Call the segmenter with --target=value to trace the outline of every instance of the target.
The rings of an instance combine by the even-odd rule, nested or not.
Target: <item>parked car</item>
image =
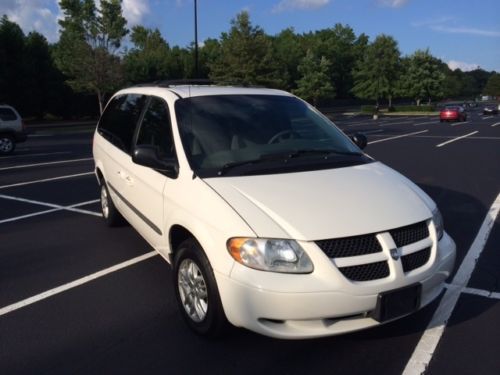
[[[13,107],[4,104],[0,104],[0,156],[9,154],[13,152],[16,146],[16,143],[24,142],[27,138],[27,133],[23,122],[20,115]]]
[[[175,296],[184,320],[198,334],[213,336],[223,332],[228,323],[276,338],[298,339],[332,335],[368,328],[406,316],[425,306],[439,296],[454,265],[456,248],[454,242],[444,230],[442,217],[436,205],[428,195],[408,179],[362,152],[367,138],[359,134],[351,139],[309,104],[286,92],[268,89],[164,84],[122,89],[112,97],[98,123],[93,142],[96,178],[99,184],[103,219],[110,226],[118,225],[125,219],[171,264]]]
[[[461,106],[445,106],[440,112],[440,122],[447,121],[466,121],[467,119],[467,113],[463,107]]]
[[[500,108],[500,105],[488,105],[490,106],[485,106],[483,109],[483,115],[497,115]]]

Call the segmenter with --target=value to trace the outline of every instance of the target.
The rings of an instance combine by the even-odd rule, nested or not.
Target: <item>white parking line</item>
[[[478,133],[478,131],[474,131],[474,132],[469,133],[465,135],[457,137],[445,142],[441,143],[435,146],[437,147],[441,147],[445,145],[456,141],[470,136],[474,134]]]
[[[404,134],[392,137],[382,139],[369,142],[368,143],[368,144],[372,144],[382,142],[400,138],[407,137],[418,134],[424,133],[430,131],[428,130],[424,130],[422,131],[421,131],[409,133]]]
[[[484,290],[473,288],[465,287],[462,292],[464,293],[481,296],[483,297],[495,299],[500,299],[500,294],[499,292],[495,292]]]
[[[10,188],[13,187],[22,186],[39,183],[53,181],[66,179],[78,177],[88,175],[94,174],[94,172],[85,172],[83,173],[60,176],[56,177],[43,179],[24,182],[11,184],[0,186],[0,189]]]
[[[448,287],[424,333],[421,338],[405,368],[403,374],[407,375],[424,374],[443,333],[446,325],[456,304],[461,293],[465,288],[487,241],[489,235],[500,209],[500,193],[498,195],[487,213],[478,233],[454,277],[452,282]]]
[[[11,312],[27,306],[45,299],[68,290],[87,283],[96,279],[146,260],[158,254],[155,250],[147,253],[110,267],[89,275],[49,290],[23,300],[7,306],[0,308],[0,316],[4,315]]]
[[[493,118],[493,116],[487,116],[485,117],[481,117],[483,121],[484,120]]]
[[[0,168],[0,172],[2,170],[8,170],[25,168],[41,166],[50,165],[60,164],[76,162],[84,161],[93,160],[93,158],[82,158],[80,159],[75,159],[59,161],[51,162],[38,163],[34,164],[29,164],[17,166],[15,166]]]
[[[70,206],[65,206],[44,202],[33,200],[17,197],[16,197],[0,194],[0,199],[5,199],[27,203],[35,204],[48,207],[75,212],[80,213],[92,215],[101,217],[102,215],[103,214],[99,213],[92,211],[75,208],[74,208]]]
[[[404,125],[409,124],[413,122],[412,120],[408,121],[395,122],[391,123],[393,122],[389,122],[381,124],[379,125],[381,126],[385,126],[400,125]]]
[[[97,200],[88,201],[75,204],[68,206],[64,206],[64,208],[56,208],[52,209],[24,215],[16,217],[0,220],[0,224],[16,221],[32,217],[59,211],[62,211],[70,208],[74,208],[91,204],[99,202],[98,198]],[[97,211],[96,214],[98,214]]]
[[[454,126],[466,124],[470,122],[471,121],[466,121],[462,122],[456,122],[451,124],[451,126]]]
[[[54,152],[52,153],[39,153],[29,154],[25,154],[10,156],[3,156],[1,160],[11,159],[18,158],[26,157],[43,156],[56,155],[67,154],[71,154],[71,152]]]
[[[491,127],[495,127],[499,125],[500,125],[500,122],[497,123],[493,124],[492,123]]]
[[[433,121],[429,121],[416,124],[413,125],[415,126],[419,126],[433,123],[437,124],[439,122],[435,120]]]

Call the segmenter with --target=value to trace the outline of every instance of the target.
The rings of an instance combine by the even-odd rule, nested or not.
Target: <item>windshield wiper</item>
[[[218,170],[217,175],[221,176],[227,173],[231,169],[237,167],[248,165],[257,164],[270,161],[280,160],[286,163],[288,161],[291,159],[306,155],[322,155],[325,160],[334,155],[358,156],[362,156],[364,154],[356,152],[339,151],[328,149],[303,149],[301,150],[295,150],[287,152],[266,154],[261,155],[258,159],[230,162],[225,164]]]

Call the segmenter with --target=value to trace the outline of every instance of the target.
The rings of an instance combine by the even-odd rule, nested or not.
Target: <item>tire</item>
[[[212,268],[201,246],[193,239],[188,239],[180,244],[175,254],[173,266],[173,279],[175,294],[179,309],[186,323],[193,331],[199,335],[213,338],[222,336],[226,331],[229,325],[227,319],[223,310],[217,285]]]
[[[101,212],[104,219],[106,223],[109,227],[114,227],[123,225],[125,223],[125,219],[123,217],[116,208],[109,193],[109,191],[106,185],[105,181],[102,181],[100,187],[100,194]]]
[[[16,146],[16,144],[13,137],[9,135],[0,135],[0,155],[6,155],[11,154],[14,150]]]

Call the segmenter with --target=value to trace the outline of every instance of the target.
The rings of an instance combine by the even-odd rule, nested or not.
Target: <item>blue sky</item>
[[[372,41],[378,34],[385,33],[395,37],[403,54],[410,54],[417,49],[429,48],[432,54],[446,62],[453,68],[458,67],[468,71],[479,65],[483,69],[500,71],[500,3],[495,0],[289,0],[198,0],[199,18],[199,40],[219,37],[220,33],[229,29],[230,20],[240,11],[248,9],[253,23],[259,25],[269,34],[275,34],[287,27],[292,27],[299,33],[331,27],[336,23],[349,24],[357,34],[366,33]],[[193,40],[193,0],[123,0],[124,13],[130,25],[139,24],[159,29],[170,45],[186,46]],[[58,39],[57,18],[61,16],[56,0],[0,0],[0,14],[6,14],[27,32],[34,29],[44,34],[52,43]]]

